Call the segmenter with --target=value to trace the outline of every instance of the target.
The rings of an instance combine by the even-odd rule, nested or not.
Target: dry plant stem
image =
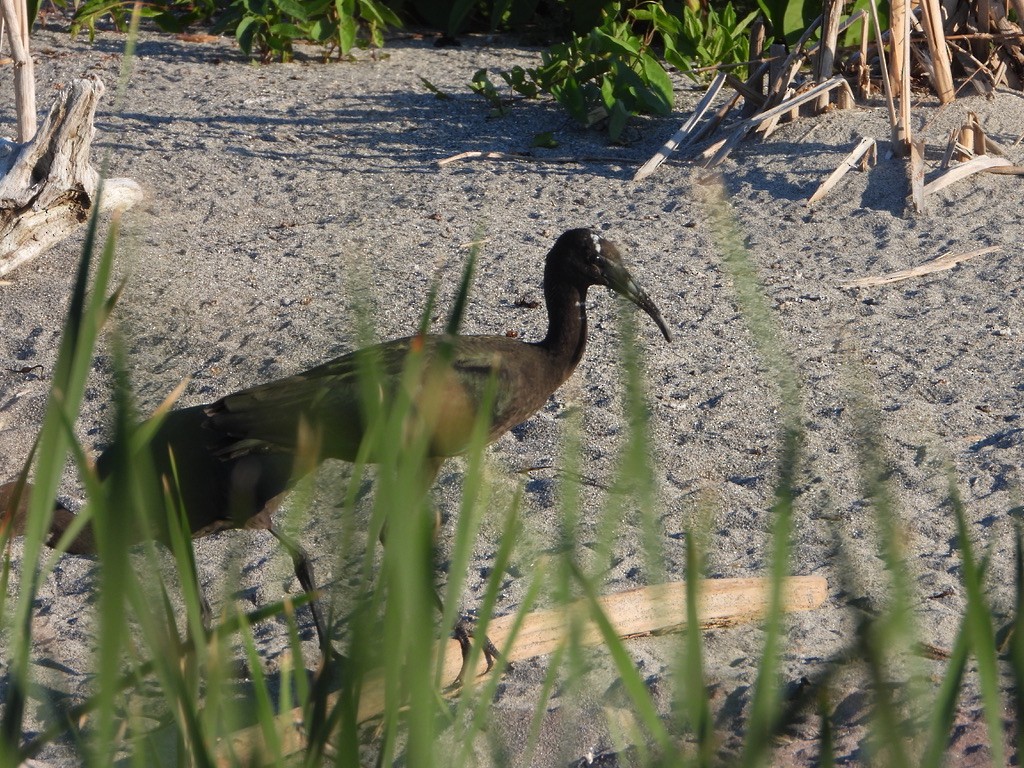
[[[890,5],[890,26],[891,38],[889,74],[892,91],[898,97],[899,103],[896,125],[893,131],[892,138],[895,152],[899,156],[905,155],[912,137],[909,116],[911,94],[909,85],[910,63],[910,13],[908,0],[891,0]]]
[[[918,138],[911,141],[910,148],[911,186],[911,195],[915,211],[919,214],[923,214],[925,209],[923,183],[925,170],[924,165],[924,144],[922,139]]]
[[[882,75],[882,82],[888,108],[891,128],[895,136],[897,117],[891,82],[885,55],[882,49],[883,41],[875,0],[869,0],[869,6],[872,23],[879,52],[879,59]]]
[[[955,94],[950,64],[951,60],[950,53],[945,41],[940,4],[938,0],[921,0],[921,4],[924,14],[924,25],[930,54],[934,71],[933,86],[939,98],[940,103],[944,104],[954,101]]]
[[[805,92],[784,101],[780,104],[739,123],[712,159],[705,166],[711,168],[722,162],[731,150],[751,131],[763,123],[813,100],[821,94],[837,87],[850,88],[844,76],[837,76],[824,83],[820,84]]]
[[[807,201],[806,205],[812,205],[821,199],[838,184],[841,179],[848,171],[865,165],[865,160],[871,164],[877,163],[877,144],[874,138],[863,137],[857,145],[828,178],[824,181]]]
[[[98,79],[76,81],[62,90],[49,114],[30,142],[15,146],[3,162],[3,175],[0,179],[0,277],[43,252],[75,231],[88,217],[98,193],[99,176],[90,163],[90,156],[95,108],[105,88]],[[140,186],[128,179],[113,179],[104,182],[101,211],[119,211],[130,207],[142,197]]]
[[[511,162],[530,162],[540,164],[562,164],[597,163],[623,163],[622,157],[605,156],[553,157],[538,157],[524,153],[511,153],[475,151],[465,151],[449,157],[441,159],[435,162],[439,168],[444,167],[453,163],[473,159],[484,159]]]
[[[22,143],[29,141],[36,132],[36,111],[34,70],[29,48],[27,11],[24,0],[0,0],[0,8],[15,64],[15,97],[17,117],[17,142]]]
[[[954,183],[977,173],[990,170],[1000,166],[1007,167],[1013,167],[1011,163],[1004,158],[980,155],[967,162],[950,169],[924,186],[923,191],[925,195],[932,194]]]
[[[759,15],[752,26],[750,36],[749,54],[748,59],[752,62],[760,60],[764,53],[764,46],[766,35],[766,25],[763,17]],[[751,64],[748,73],[748,87],[759,95],[762,104],[765,96],[764,90],[765,86],[764,70]],[[759,108],[759,104],[746,100],[741,114],[743,118],[750,117]]]
[[[959,147],[958,138],[959,130],[954,128],[950,130],[946,149],[942,160],[939,167],[944,170],[948,167]]]
[[[816,58],[815,73],[815,82],[822,82],[831,77],[833,71],[839,26],[843,5],[842,0],[826,0],[825,4],[824,19],[820,49]],[[823,112],[828,106],[829,100],[827,94],[823,94],[815,101],[815,112]]]
[[[512,647],[506,647],[510,632],[515,622],[515,616],[498,617],[489,623],[487,632],[506,660],[512,662],[552,653],[565,644],[574,622],[582,622],[575,640],[584,645],[598,645],[604,641],[600,630],[590,621],[591,609],[586,600],[557,609],[537,611],[527,615]],[[624,591],[600,598],[599,602],[619,637],[623,639],[680,630],[686,626],[686,584],[677,582]],[[712,579],[703,581],[698,591],[701,600],[696,613],[703,628],[719,628],[763,617],[768,607],[770,584],[766,578]],[[267,754],[263,726],[257,725],[236,732],[217,745],[216,766],[226,766],[255,763],[260,756]],[[782,610],[789,612],[812,610],[824,603],[828,593],[826,579],[816,576],[790,577],[783,586]],[[283,756],[293,754],[305,747],[302,707],[279,716],[274,723]],[[383,713],[384,693],[380,677],[368,676],[362,687],[357,718],[362,723]],[[443,645],[444,661],[441,681],[452,681],[462,670],[462,653],[457,641],[449,640]],[[484,674],[485,665],[482,659],[476,674]]]
[[[696,107],[692,115],[680,128],[635,174],[633,180],[638,182],[651,175],[690,134],[708,109],[726,81],[727,76],[724,72],[719,72]]]
[[[891,273],[881,276],[864,278],[842,284],[842,287],[851,288],[873,287],[897,282],[912,278],[950,269],[960,263],[976,257],[1001,250],[1001,246],[992,246],[965,253],[944,254],[920,266]]]

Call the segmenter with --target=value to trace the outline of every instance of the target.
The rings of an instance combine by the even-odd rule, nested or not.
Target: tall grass
[[[483,750],[495,764],[530,763],[553,690],[569,700],[585,688],[588,656],[576,633],[550,660],[525,743],[509,746],[487,731],[502,667],[483,680],[469,679],[455,703],[444,695],[430,637],[441,638],[453,623],[482,517],[501,521],[500,546],[485,588],[478,634],[484,634],[511,562],[520,557],[539,564],[527,576],[519,620],[538,602],[555,605],[583,598],[600,631],[624,698],[616,703],[632,715],[616,730],[617,747],[642,766],[768,765],[775,741],[803,716],[817,717],[820,763],[833,763],[837,728],[829,690],[837,675],[848,670],[863,675],[874,696],[867,737],[872,762],[928,766],[940,763],[974,657],[993,763],[1003,764],[1002,707],[1011,706],[1019,726],[1024,653],[1020,632],[1024,562],[1018,533],[1017,604],[1006,649],[996,646],[995,618],[985,594],[986,557],[976,555],[954,478],[947,497],[957,524],[967,606],[949,661],[937,683],[914,671],[919,634],[912,618],[916,595],[899,545],[900,511],[888,483],[876,419],[866,401],[857,416],[863,493],[876,517],[889,584],[887,601],[875,615],[865,615],[846,648],[808,674],[809,683],[793,696],[784,696],[779,661],[786,646],[786,621],[781,608],[782,580],[790,571],[795,488],[804,461],[799,380],[727,207],[720,197],[708,202],[724,261],[759,354],[776,384],[782,410],[779,460],[770,531],[771,609],[766,617],[755,682],[740,749],[723,753],[708,684],[713,680],[700,633],[692,628],[677,642],[665,683],[671,687],[675,711],[663,712],[598,600],[623,519],[641,530],[648,572],[660,580],[665,574],[643,362],[630,316],[622,320],[623,409],[629,426],[604,507],[596,512],[597,547],[584,553],[576,534],[584,517],[579,463],[582,428],[569,426],[561,462],[559,541],[540,558],[522,534],[523,495],[498,492],[485,466],[483,422],[466,457],[442,615],[434,610],[434,518],[426,491],[426,437],[409,430],[411,401],[375,409],[380,374],[370,360],[362,378],[372,419],[364,455],[381,456],[369,525],[359,532],[350,527],[367,462],[357,461],[339,509],[345,528],[336,568],[347,568],[357,541],[365,554],[357,574],[325,590],[350,592],[338,603],[351,607],[336,622],[342,659],[317,674],[319,659],[304,657],[294,614],[307,598],[285,601],[245,615],[229,599],[210,633],[201,628],[201,597],[187,525],[147,465],[146,440],[170,402],[139,427],[131,394],[130,363],[109,320],[119,291],[112,284],[117,228],[101,241],[97,220],[91,221],[71,299],[33,468],[34,486],[16,596],[9,596],[10,555],[0,576],[8,684],[0,728],[0,762],[8,766],[49,749],[89,765],[107,765],[121,757],[138,766],[181,759],[195,765],[284,763],[299,745],[301,763],[462,766],[476,764]],[[76,466],[90,500],[80,519],[92,521],[98,542],[99,590],[91,694],[70,712],[52,707],[32,676],[34,605],[55,558],[41,559],[57,484],[68,456]],[[101,484],[72,429],[97,344],[105,334],[112,352],[115,468]],[[130,555],[123,520],[161,514],[178,523],[171,547],[177,578],[167,578],[155,545]],[[275,675],[266,674],[253,638],[253,625],[275,615],[288,622],[291,656]],[[704,524],[710,512],[696,509],[686,543],[691,626],[695,627],[705,551],[715,544]],[[383,710],[368,726],[360,712],[370,686],[379,681],[385,693]],[[470,286],[470,260],[448,327],[456,330]],[[314,498],[300,489],[290,515],[309,514]],[[999,688],[1001,669],[1009,671],[1014,697],[1008,701]],[[37,708],[43,713],[39,732],[30,735],[26,715]],[[229,587],[239,584],[239,563],[222,577]],[[160,693],[156,726],[146,689]],[[240,659],[252,673],[238,696]],[[256,725],[257,737],[235,740],[241,728]],[[301,735],[286,727],[301,708]],[[387,531],[383,556],[375,555],[379,531]],[[420,377],[422,362],[413,358],[407,376]],[[909,682],[909,695],[897,695],[893,683]]]

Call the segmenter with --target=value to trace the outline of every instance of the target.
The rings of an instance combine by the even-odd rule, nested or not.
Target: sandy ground
[[[631,175],[677,127],[698,95],[685,87],[671,118],[636,121],[627,147],[608,146],[600,134],[578,130],[550,103],[519,103],[499,119],[466,86],[476,70],[538,62],[539,51],[481,40],[441,51],[416,38],[390,41],[382,58],[343,64],[250,65],[228,41],[199,44],[144,33],[122,106],[112,106],[124,39],[101,33],[94,44],[44,29],[34,40],[40,108],[71,78],[98,74],[112,87],[97,116],[96,156],[109,155],[111,175],[132,177],[146,189],[147,201],[127,217],[121,267],[131,276],[119,313],[142,411],[153,408],[182,378],[192,377],[181,404],[206,403],[236,389],[302,370],[355,347],[357,303],[371,301],[380,339],[410,334],[432,276],[440,275],[446,307],[472,239],[486,237],[464,331],[543,336],[544,309],[517,305],[521,297],[540,301],[541,258],[563,229],[591,225],[626,248],[633,272],[659,305],[677,340],[669,346],[641,315],[636,338],[644,353],[669,577],[683,578],[685,529],[702,501],[711,501],[710,576],[763,574],[769,557],[766,537],[780,441],[779,395],[755,349],[700,201],[700,173],[673,159],[641,185]],[[927,216],[911,213],[905,163],[885,157],[889,130],[881,103],[785,125],[766,143],[745,143],[722,167],[727,193],[799,376],[807,442],[795,528],[793,573],[826,575],[832,588],[824,608],[790,618],[782,679],[793,688],[849,639],[860,609],[876,607],[886,594],[876,530],[860,489],[852,408],[857,392],[875,407],[898,503],[922,638],[949,649],[965,602],[955,530],[946,495],[946,466],[953,465],[977,546],[991,548],[991,601],[1001,616],[1012,607],[1012,508],[1020,502],[1024,443],[1022,359],[1024,184],[1018,177],[981,175],[930,198]],[[591,295],[591,342],[579,371],[539,414],[491,447],[491,469],[498,476],[559,462],[566,410],[581,406],[587,438],[580,459],[588,484],[579,540],[589,543],[624,433],[615,300],[596,291]],[[0,478],[17,472],[40,425],[80,237],[13,273],[0,288],[3,369],[43,366],[29,374],[0,372]],[[38,597],[38,671],[45,684],[79,698],[87,693],[96,565],[89,559],[64,557]],[[615,750],[601,709],[616,698],[614,676],[598,657],[590,691],[569,706],[558,691],[545,718],[536,765],[568,765]],[[298,591],[287,558],[266,534],[233,532],[197,544],[201,578],[218,602],[218,574],[234,556],[243,556],[240,603],[247,610]],[[739,734],[749,707],[762,633],[750,626],[707,633],[707,672],[723,733]],[[1011,146],[1024,127],[1024,98],[1009,93],[963,99],[942,111],[925,96],[914,112],[934,169],[950,128],[974,110],[993,138]],[[500,688],[493,735],[515,756],[533,713],[547,660],[520,663]],[[870,699],[852,675],[833,690],[841,723],[836,745],[846,765],[864,758],[863,723]],[[527,538],[549,542],[556,532],[557,470],[527,475]],[[949,271],[878,288],[850,290],[843,283],[989,245],[1002,248]],[[812,211],[804,201],[862,135],[880,140],[878,166],[856,174]],[[627,519],[608,574],[607,591],[645,584],[649,577],[638,526]],[[77,428],[87,447],[101,450],[108,434],[107,360],[101,356]],[[549,129],[561,144],[521,162],[469,161],[438,168],[437,160],[467,150],[528,151],[534,133]],[[324,581],[338,576],[329,521],[307,520],[299,533]],[[665,677],[677,639],[665,638],[630,644],[652,686]],[[483,525],[463,603],[472,609],[496,546],[497,521]],[[987,758],[971,722],[978,702],[969,695],[953,747],[962,764]],[[812,722],[778,751],[778,764],[806,764],[814,760]],[[462,465],[454,460],[443,469],[436,496],[446,517],[456,510]],[[256,636],[268,670],[277,668],[285,639],[284,625],[269,621]],[[528,564],[509,575],[499,608],[509,612],[522,595]],[[64,744],[41,756],[53,764],[74,764]],[[81,488],[69,472],[62,493],[80,501]],[[453,98],[439,101],[423,87],[421,75]],[[328,465],[321,474],[328,489],[345,468]],[[312,625],[303,621],[307,647],[315,659]],[[5,77],[2,103],[14,103]]]

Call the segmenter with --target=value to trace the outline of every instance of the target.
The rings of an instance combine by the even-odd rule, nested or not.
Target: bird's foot
[[[459,642],[463,660],[463,666],[454,682],[453,687],[461,686],[463,680],[468,670],[472,649],[472,641],[475,637],[475,620],[468,616],[463,616],[456,624],[451,636]],[[501,655],[489,637],[484,635],[481,648],[486,664],[485,674],[491,671],[497,658]]]

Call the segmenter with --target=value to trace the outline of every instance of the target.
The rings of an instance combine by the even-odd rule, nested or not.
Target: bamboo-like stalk
[[[933,86],[939,98],[940,104],[951,103],[955,97],[951,68],[951,57],[945,39],[942,21],[942,13],[939,0],[921,0],[924,17],[924,27],[934,70]]]
[[[908,0],[891,0],[890,5],[890,57],[889,68],[890,86],[894,95],[898,98],[899,106],[896,122],[891,135],[895,153],[900,156],[905,155],[912,140],[909,116],[910,96],[909,77],[910,61],[909,52],[910,12]]]
[[[843,0],[826,0],[823,17],[822,32],[822,38],[815,64],[815,81],[820,83],[830,78],[833,72],[840,19],[843,9]],[[829,93],[824,93],[815,101],[814,112],[822,112],[829,106]]]
[[[0,0],[0,8],[11,49],[15,70],[15,101],[17,116],[17,142],[26,144],[35,134],[37,125],[35,91],[34,68],[29,49],[29,41],[27,11],[25,0]]]

